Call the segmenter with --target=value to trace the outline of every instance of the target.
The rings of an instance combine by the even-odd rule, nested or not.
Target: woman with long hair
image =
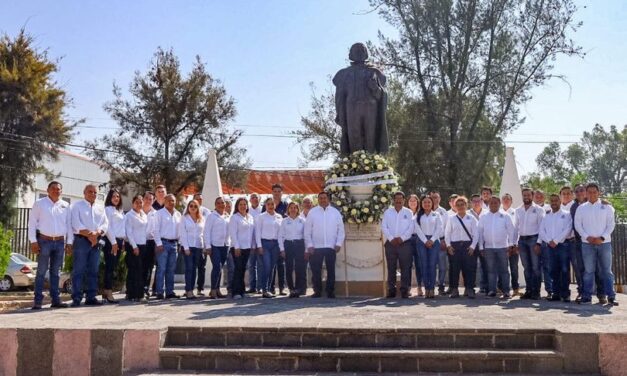
[[[414,232],[410,241],[414,251],[413,257],[415,274],[417,286],[417,296],[421,297],[424,295],[423,290],[423,279],[421,271],[421,266],[420,255],[418,251],[417,244],[418,235]],[[414,220],[418,212],[420,202],[419,197],[415,194],[410,194],[407,200],[407,207],[411,210],[413,214]]]
[[[417,242],[417,249],[421,264],[421,272],[426,290],[425,295],[426,298],[435,298],[436,269],[441,251],[439,238],[443,236],[443,229],[442,220],[439,214],[434,211],[434,204],[433,199],[429,196],[422,196],[420,200],[420,208],[416,216],[415,231],[418,237]]]
[[[235,212],[230,219],[229,224],[229,233],[232,244],[231,253],[233,258],[234,268],[231,296],[235,299],[239,299],[244,297],[245,291],[245,284],[244,280],[248,258],[252,249],[256,248],[255,243],[255,234],[254,219],[248,212],[249,208],[247,199],[241,196],[236,202],[234,206]]]
[[[125,259],[127,267],[127,280],[126,278],[127,299],[136,302],[144,301],[144,288],[145,282],[143,261],[146,257],[145,253],[150,251],[146,248],[147,240],[148,215],[143,211],[143,199],[142,195],[135,195],[132,201],[132,209],[125,216],[125,230],[127,239],[126,246],[126,255]]]
[[[227,259],[228,251],[228,228],[229,218],[226,213],[226,205],[225,200],[221,197],[216,197],[214,204],[215,210],[208,216],[205,225],[203,240],[204,240],[205,253],[210,257],[212,265],[211,276],[211,289],[209,297],[211,299],[221,298],[225,296],[220,291],[220,286],[223,268]]]
[[[115,270],[119,262],[120,256],[124,247],[125,232],[124,215],[122,208],[122,198],[120,192],[116,189],[110,189],[105,200],[105,212],[109,225],[104,239],[105,243],[103,248],[105,269],[104,277],[103,296],[103,300],[109,303],[117,303],[114,298],[112,292],[113,287]]]
[[[203,248],[203,233],[205,221],[200,210],[200,204],[195,200],[191,200],[188,204],[183,215],[183,217],[179,223],[179,241],[183,249],[185,269],[185,295],[186,299],[195,299],[193,292],[198,266]]]

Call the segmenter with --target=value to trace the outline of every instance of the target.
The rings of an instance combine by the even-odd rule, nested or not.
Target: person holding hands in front
[[[467,213],[468,202],[467,198],[463,196],[459,196],[455,202],[456,215],[449,218],[445,232],[445,240],[448,247],[447,249],[450,256],[450,263],[449,272],[451,291],[450,298],[459,298],[459,283],[460,271],[464,277],[465,291],[464,295],[470,298],[475,298],[475,293],[474,289],[476,277],[477,261],[477,255],[476,248],[478,241],[478,220],[472,215]]]

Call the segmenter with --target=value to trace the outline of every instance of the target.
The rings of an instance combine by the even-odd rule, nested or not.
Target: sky
[[[369,12],[368,0],[252,1],[235,0],[225,1],[39,1],[3,0],[0,4],[0,33],[15,36],[22,27],[35,37],[37,46],[48,50],[49,56],[60,60],[57,80],[74,101],[67,114],[73,119],[85,118],[87,128],[80,128],[74,142],[80,143],[114,131],[116,125],[103,110],[103,104],[113,98],[112,89],[114,81],[125,90],[136,71],[145,72],[157,47],[172,48],[180,59],[182,70],[188,72],[197,54],[206,63],[208,71],[224,85],[228,93],[235,99],[238,113],[232,124],[246,133],[241,142],[252,159],[254,168],[297,168],[301,153],[293,138],[266,137],[284,134],[301,127],[300,118],[309,112],[312,82],[320,93],[330,88],[329,76],[348,64],[348,49],[353,42],[376,40],[378,31],[394,36],[394,30],[374,12]],[[627,123],[627,105],[624,97],[627,86],[627,46],[627,2],[621,0],[579,1],[578,18],[584,25],[573,37],[587,54],[585,58],[559,58],[555,63],[555,73],[566,74],[569,84],[554,79],[533,91],[533,98],[521,109],[526,121],[506,139],[508,146],[514,146],[520,175],[536,170],[535,157],[549,141],[575,142],[596,123],[622,126]],[[310,164],[310,167],[328,167],[328,162]],[[519,143],[515,141],[534,141],[543,143]]]

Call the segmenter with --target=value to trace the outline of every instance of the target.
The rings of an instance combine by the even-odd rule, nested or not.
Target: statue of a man
[[[342,128],[341,148],[341,154],[346,155],[359,150],[383,154],[388,152],[388,138],[386,120],[387,94],[385,90],[386,78],[382,72],[368,63],[368,51],[365,45],[361,43],[355,43],[350,49],[349,58],[351,66],[338,71],[332,81],[336,87],[335,99],[336,111],[336,123]]]

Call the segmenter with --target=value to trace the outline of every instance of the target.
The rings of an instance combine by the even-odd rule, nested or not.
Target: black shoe
[[[608,298],[607,300],[606,296],[600,296],[598,297],[599,303],[599,304],[604,305],[606,305],[608,302]]]
[[[552,301],[559,301],[562,299],[558,296],[560,295],[552,295],[551,297],[547,297],[547,300]]]
[[[329,292],[327,295],[327,296],[329,299],[333,299],[337,297],[336,296],[334,292]]]
[[[396,297],[396,292],[395,290],[391,290],[387,292],[386,298],[391,299]]]
[[[447,294],[444,288],[445,287],[439,287],[438,290],[438,295],[441,295],[442,296]]]
[[[321,297],[321,293],[319,292],[315,292],[309,297],[314,298],[319,298]]]
[[[264,292],[262,295],[263,298],[274,298],[274,295],[268,292]]]
[[[174,293],[170,293],[172,294],[168,294],[164,297],[167,299],[178,299],[180,298],[179,295],[178,295]]]
[[[162,294],[157,294],[155,296],[157,301],[158,300],[162,300],[164,299],[164,295]]]
[[[541,299],[541,295],[539,293],[537,294],[532,294],[531,297],[532,300],[539,300]]]
[[[67,308],[69,307],[68,304],[60,302],[56,303],[51,304],[51,308],[56,308],[54,309],[61,308]]]
[[[590,298],[582,298],[578,303],[582,305],[590,305],[592,302]]]
[[[254,294],[258,292],[257,291],[256,289],[250,289],[246,290],[246,293],[250,294]]]
[[[531,299],[532,297],[532,296],[531,292],[527,292],[529,291],[525,292],[520,298],[521,299]]]
[[[102,301],[96,299],[92,299],[90,300],[86,300],[85,305],[88,306],[99,306],[103,305]]]
[[[80,307],[80,301],[73,301],[70,306],[70,307],[75,308]]]
[[[282,288],[281,290],[280,288],[279,293],[278,295],[282,296],[286,296],[287,295]]]
[[[42,308],[41,304],[36,304],[34,305],[33,305],[31,309],[34,310],[41,310]]]
[[[404,299],[408,299],[410,296],[410,294],[408,293],[401,293],[401,298]]]
[[[614,299],[616,298],[608,298],[608,301],[610,305],[615,306],[619,306],[619,303]]]
[[[565,303],[570,303],[571,301],[570,297],[566,297],[561,300]]]
[[[488,293],[487,289],[483,288],[480,288],[479,293],[482,294],[486,294]]]
[[[487,294],[487,296],[493,298],[491,297],[496,297],[497,293],[496,295],[496,292],[492,292],[494,291],[490,292]]]
[[[288,297],[291,298],[296,298],[300,297],[300,294],[297,292],[291,292]]]

